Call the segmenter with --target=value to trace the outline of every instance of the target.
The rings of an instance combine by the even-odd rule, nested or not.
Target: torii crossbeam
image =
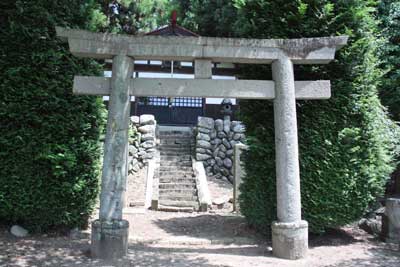
[[[296,110],[296,99],[326,99],[330,97],[330,81],[294,81],[293,64],[326,64],[334,59],[335,52],[347,43],[347,36],[297,39],[246,39],[195,37],[132,36],[82,31],[57,28],[57,35],[68,40],[70,50],[75,56],[108,59],[112,59],[112,78],[75,76],[73,90],[75,94],[100,95],[110,95],[103,165],[99,219],[92,223],[92,253],[95,257],[110,258],[122,256],[127,253],[128,222],[122,219],[123,196],[126,189],[128,142],[128,130],[130,110],[130,95],[137,96],[194,97],[258,99],[270,99],[274,101],[277,195],[277,221],[272,224],[273,251],[276,256],[287,259],[297,259],[305,257],[308,249],[308,223],[301,219],[301,204]],[[195,61],[195,80],[133,78],[134,59],[156,60]],[[246,63],[251,64],[272,64],[273,81],[237,80],[211,80],[212,62]]]

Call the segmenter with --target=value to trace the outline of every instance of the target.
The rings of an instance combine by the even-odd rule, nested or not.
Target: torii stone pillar
[[[129,83],[133,73],[134,60],[128,56],[122,55],[118,55],[113,58],[110,98],[108,112],[107,129],[105,142],[100,201],[100,210],[99,219],[92,223],[92,256],[99,258],[110,259],[118,258],[127,254],[129,231],[129,225],[128,221],[122,219],[122,212],[124,205],[124,196],[126,189],[126,182],[128,170],[128,136],[130,109],[130,104]]]
[[[272,223],[272,231],[273,253],[279,257],[289,259],[297,259],[305,257],[308,249],[308,226],[307,222],[301,220],[301,205],[300,186],[298,140],[297,131],[296,105],[295,86],[293,64],[289,58],[283,56],[272,63],[272,72],[275,83],[274,116],[275,138],[276,162],[277,215],[279,221]]]

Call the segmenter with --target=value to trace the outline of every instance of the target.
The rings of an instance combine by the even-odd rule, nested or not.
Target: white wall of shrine
[[[194,79],[194,74],[184,74],[174,73],[171,68],[171,73],[167,73],[145,72],[137,72],[136,78],[169,78],[190,79]],[[236,77],[232,76],[213,75],[211,79],[218,80],[236,80]],[[223,98],[206,98],[206,104],[221,104]],[[193,66],[193,62],[181,62],[181,65],[190,67]],[[112,73],[111,71],[104,71],[104,77],[111,77]],[[162,61],[150,61],[150,64],[155,65],[161,65]],[[136,64],[145,64],[148,62],[140,60],[135,61]],[[236,106],[236,99],[231,97],[232,104]],[[108,101],[110,96],[103,96],[103,101]],[[135,101],[135,96],[131,96],[131,101]]]

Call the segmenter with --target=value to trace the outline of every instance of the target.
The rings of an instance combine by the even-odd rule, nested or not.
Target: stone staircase
[[[199,207],[195,175],[193,171],[191,155],[194,144],[194,137],[191,128],[185,127],[159,126],[158,137],[160,140],[159,148],[160,154],[160,166],[156,174],[159,181],[159,199],[158,210],[167,211],[175,211],[188,212],[197,211]]]

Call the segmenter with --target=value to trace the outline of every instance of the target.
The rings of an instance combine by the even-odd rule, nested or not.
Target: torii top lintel
[[[108,59],[121,54],[144,60],[169,60],[192,61],[196,59],[208,59],[214,62],[249,63],[258,64],[268,64],[284,56],[290,58],[294,64],[326,64],[334,59],[335,51],[344,46],[347,42],[348,36],[313,38],[289,39],[254,39],[232,38],[199,37],[163,36],[134,36],[118,34],[104,33],[96,33],[80,30],[74,30],[56,27],[57,35],[62,38],[67,39],[69,43],[70,50],[75,56],[84,57]]]

